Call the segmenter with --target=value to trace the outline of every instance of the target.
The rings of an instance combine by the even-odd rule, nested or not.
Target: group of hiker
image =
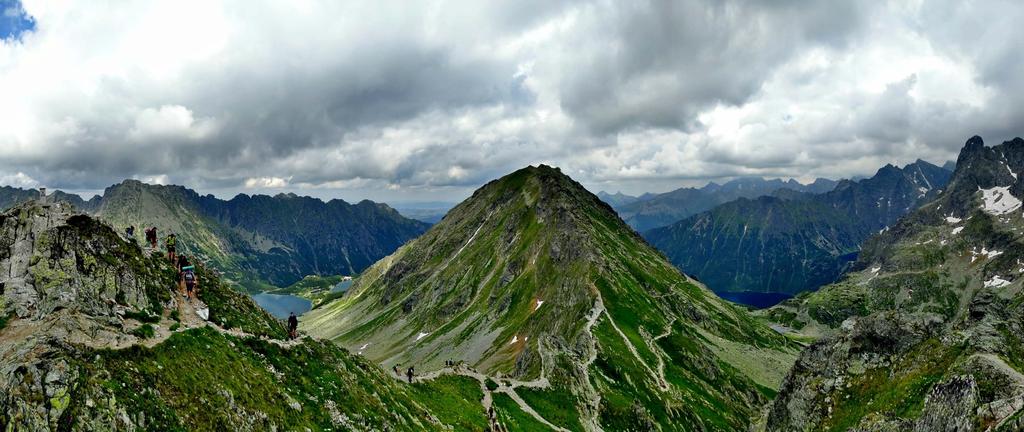
[[[179,276],[179,288],[184,287],[183,297],[190,300],[195,298],[196,290],[198,283],[198,279],[195,271],[195,267],[185,255],[177,255],[176,250],[177,243],[176,234],[172,232],[164,239],[167,254],[167,258],[172,264],[176,266]],[[145,240],[153,250],[158,248],[158,229],[154,226],[144,229]],[[126,237],[132,241],[135,241],[135,225],[130,225],[125,230]]]
[[[413,366],[410,366],[406,371],[406,376],[410,384],[413,384],[413,379],[415,375],[415,370]],[[392,369],[395,375],[401,377],[400,368],[401,364],[395,364]]]

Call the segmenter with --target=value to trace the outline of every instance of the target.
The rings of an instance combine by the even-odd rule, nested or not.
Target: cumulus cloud
[[[244,184],[246,188],[286,188],[289,184],[289,179],[286,179],[278,177],[261,177],[257,178],[249,178],[245,180]]]
[[[33,189],[42,186],[39,182],[22,172],[18,172],[11,174],[4,174],[0,173],[0,186],[11,186],[21,188],[28,188]]]
[[[227,193],[283,189],[363,198],[459,198],[483,182],[529,163],[552,163],[592,187],[641,192],[742,175],[807,178],[868,174],[887,162],[904,163],[920,157],[938,162],[952,158],[966,137],[978,133],[992,142],[1018,135],[1024,109],[1024,39],[1011,37],[1024,16],[1024,6],[1012,1],[803,1],[703,0],[683,2],[523,1],[334,2],[318,1],[255,4],[241,1],[120,2],[115,9],[31,0],[16,8],[34,21],[34,28],[0,44],[0,173],[20,173],[52,186],[94,190],[125,178],[149,179]]]

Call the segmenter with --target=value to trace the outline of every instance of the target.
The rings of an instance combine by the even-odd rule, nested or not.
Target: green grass
[[[151,324],[147,323],[133,330],[129,333],[141,339],[147,339],[151,338],[155,336],[155,329]]]
[[[493,405],[499,422],[505,426],[509,431],[523,431],[527,432],[538,431],[550,431],[550,428],[522,410],[511,397],[506,394],[500,393],[493,394]]]
[[[480,401],[484,398],[479,382],[472,378],[461,376],[446,375],[426,382],[418,382],[412,385],[411,393],[414,399],[425,406],[444,423],[462,431],[473,431],[486,430],[488,423]]]
[[[124,318],[129,319],[133,319],[142,323],[157,323],[160,321],[160,317],[156,315],[152,315],[145,311],[129,311],[124,314]]]
[[[934,338],[921,343],[912,351],[895,361],[893,365],[869,370],[862,375],[852,379],[850,387],[842,389],[833,398],[834,402],[832,414],[822,425],[824,429],[840,431],[849,429],[857,425],[863,417],[871,413],[877,413],[899,418],[912,419],[919,415],[926,397],[932,386],[941,380],[963,350],[961,346],[949,347]]]
[[[573,431],[582,431],[583,429],[576,406],[579,403],[575,395],[564,389],[537,390],[520,388],[516,390],[520,397],[543,418],[554,425]]]
[[[136,346],[119,351],[103,350],[81,352],[77,357],[81,380],[70,401],[68,419],[88,418],[86,400],[97,402],[98,409],[123,410],[136,418],[145,418],[145,429],[158,431],[268,429],[273,425],[279,430],[337,430],[341,428],[331,418],[342,414],[351,421],[368,429],[436,429],[412,400],[404,387],[390,378],[379,368],[330,344],[309,340],[290,350],[260,340],[229,337],[211,329],[202,328],[176,333],[153,349]]]

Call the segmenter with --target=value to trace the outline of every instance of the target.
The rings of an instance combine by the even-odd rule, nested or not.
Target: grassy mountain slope
[[[499,380],[508,378],[516,382],[512,391],[548,422],[569,429],[737,430],[749,425],[771,396],[794,351],[782,336],[748,317],[675,269],[616,216],[612,209],[555,168],[541,166],[522,169],[482,187],[426,233],[364,272],[345,296],[304,316],[302,326],[307,332],[333,340],[387,366],[413,364],[424,370],[438,369],[448,358],[463,362]]]
[[[453,413],[436,404],[437,399],[475,397],[462,382],[446,385],[430,382],[413,387],[404,385],[378,367],[330,343],[311,340],[283,341],[284,326],[201,265],[199,273],[199,301],[184,302],[175,286],[176,272],[164,259],[120,238],[110,227],[90,217],[73,213],[63,204],[43,206],[29,202],[0,216],[0,295],[0,430],[445,430],[477,430],[486,420],[476,398],[462,401],[477,409]],[[202,318],[201,310],[207,310],[209,322]]]
[[[843,181],[832,191],[818,195],[789,195],[785,197],[762,197],[751,200],[742,198],[688,218],[666,227],[645,232],[644,236],[682,270],[694,275],[718,292],[741,291],[796,293],[813,289],[836,280],[859,250],[860,244],[872,234],[887,226],[935,195],[948,181],[950,172],[923,161],[918,161],[901,169],[890,165],[880,169],[874,177],[856,182]]]
[[[768,317],[825,337],[804,352],[790,373],[772,409],[768,424],[769,430],[1021,430],[1024,426],[1020,409],[1024,406],[1024,295],[1021,290],[1024,273],[1024,218],[1017,197],[1024,196],[1024,181],[1017,180],[1017,172],[1024,170],[1024,140],[1018,139],[988,148],[976,136],[962,149],[953,178],[942,194],[865,243],[855,271],[839,282],[771,309]]]

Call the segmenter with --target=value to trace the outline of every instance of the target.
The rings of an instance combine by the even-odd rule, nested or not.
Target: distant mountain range
[[[635,196],[624,194],[620,192],[610,193],[603,191],[601,191],[596,194],[601,200],[615,208],[617,208],[643,200],[648,199],[656,194],[645,194],[641,196]]]
[[[404,217],[432,224],[439,222],[455,204],[451,202],[437,201],[429,202],[407,202],[389,203],[389,205],[399,212]]]
[[[764,196],[752,199],[742,198],[689,217],[669,226],[644,232],[644,237],[683,271],[695,275],[717,292],[739,292],[746,291],[796,294],[834,281],[850,261],[855,258],[861,242],[935,196],[947,183],[951,174],[949,170],[919,160],[902,168],[889,165],[883,167],[871,178],[858,181],[843,180],[831,191],[817,195],[788,190],[778,190],[775,196]]]
[[[622,219],[639,232],[668,225],[697,213],[709,210],[715,206],[741,198],[753,198],[771,194],[782,189],[813,194],[826,192],[833,189],[839,182],[832,180],[820,178],[807,185],[792,180],[785,181],[778,179],[767,180],[762,178],[739,178],[723,184],[712,183],[700,188],[681,188],[670,192],[658,194],[646,194],[637,198],[619,193],[611,194],[600,192],[598,196],[613,207]]]
[[[33,189],[16,188],[9,186],[0,186],[0,212],[4,211],[26,201],[38,198],[40,194],[39,190]],[[50,193],[51,198],[55,200],[69,203],[79,210],[88,212],[95,211],[98,207],[102,197],[96,196],[87,201],[83,199],[77,194],[72,194],[57,190]]]
[[[839,282],[798,297],[766,311],[767,318],[808,335],[826,337],[805,350],[789,374],[770,411],[766,430],[790,430],[1024,431],[1024,277],[1024,219],[1021,201],[1024,196],[1024,140],[1019,138],[988,148],[979,137],[972,137],[961,150],[954,175],[943,191],[884,231],[868,238],[854,269]]]
[[[86,201],[75,195],[55,192],[52,199],[69,202],[84,211],[94,214],[121,230],[130,225],[136,226],[136,239],[143,241],[143,227],[156,226],[161,239],[172,231],[178,235],[180,251],[196,255],[224,273],[226,277],[254,290],[269,288],[266,284],[285,287],[308,275],[356,274],[425,231],[429,224],[405,218],[387,205],[364,201],[353,205],[341,200],[322,201],[318,199],[287,194],[273,196],[241,194],[226,201],[179,186],[148,185],[133,179],[105,189],[103,196]],[[37,191],[3,187],[0,191],[0,204],[9,205],[38,195]]]

